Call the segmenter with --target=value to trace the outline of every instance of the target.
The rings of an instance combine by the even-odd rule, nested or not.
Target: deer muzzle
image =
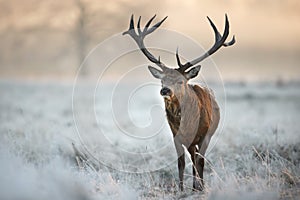
[[[163,87],[160,92],[160,94],[164,97],[171,97],[172,93],[171,89],[170,89],[167,87]]]

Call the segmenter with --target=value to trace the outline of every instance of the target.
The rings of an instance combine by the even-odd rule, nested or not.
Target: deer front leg
[[[204,157],[206,151],[211,138],[211,135],[207,135],[205,138],[198,146],[200,148],[198,152],[197,150],[196,157],[196,161],[195,159],[196,165],[195,163],[197,171],[200,178],[200,181],[197,182],[200,184],[196,185],[196,189],[202,191],[204,188],[204,183],[203,174],[204,166],[205,162]]]
[[[204,187],[203,173],[204,167],[204,159],[200,154],[196,154],[195,164],[197,171],[198,175],[195,185],[194,189],[201,191],[203,191]],[[199,176],[200,178],[200,181],[199,178],[198,179]]]
[[[176,139],[174,142],[175,142],[175,146],[177,153],[178,159],[178,163],[179,179],[179,188],[182,192],[183,190],[183,181],[185,165],[185,160],[184,149],[180,142],[179,143]]]
[[[189,153],[191,154],[191,158],[193,163],[193,190],[199,190],[201,184],[200,181],[198,171],[199,166],[198,168],[197,166],[196,157],[196,155],[197,157],[196,152],[198,152],[195,146],[190,146],[188,149]]]

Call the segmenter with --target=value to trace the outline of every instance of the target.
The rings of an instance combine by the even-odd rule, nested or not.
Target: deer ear
[[[151,73],[154,77],[158,79],[162,79],[165,75],[164,75],[163,71],[161,71],[151,66],[148,66],[148,68]]]
[[[185,76],[187,80],[194,78],[197,76],[201,68],[201,65],[197,65],[199,66],[196,66],[191,69],[185,73]]]

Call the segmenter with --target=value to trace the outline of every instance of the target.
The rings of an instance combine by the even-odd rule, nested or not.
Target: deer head
[[[215,42],[213,46],[201,56],[195,59],[184,64],[181,63],[177,47],[176,56],[178,67],[176,68],[169,68],[164,64],[160,61],[160,56],[158,59],[149,52],[146,48],[144,44],[144,38],[149,34],[153,32],[165,21],[167,17],[164,18],[160,21],[151,27],[150,26],[156,15],[155,15],[148,21],[143,30],[142,31],[140,25],[141,17],[139,17],[137,25],[137,33],[134,26],[133,14],[130,21],[129,30],[124,32],[123,35],[128,34],[133,38],[142,52],[149,60],[157,65],[160,69],[155,68],[151,66],[148,67],[149,70],[154,77],[160,79],[162,84],[162,88],[160,94],[167,99],[171,99],[175,96],[178,97],[184,95],[185,90],[188,86],[188,80],[196,77],[201,69],[201,65],[195,65],[214,53],[223,46],[226,47],[233,45],[235,43],[235,39],[234,35],[230,42],[225,42],[229,34],[229,23],[227,15],[225,15],[225,28],[222,36],[212,21],[209,17],[207,17],[213,29],[215,36]]]

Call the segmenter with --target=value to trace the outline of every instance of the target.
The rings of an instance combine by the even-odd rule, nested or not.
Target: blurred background
[[[182,199],[299,199],[300,193],[300,86],[300,0],[295,0],[200,0],[145,0],[141,1],[121,0],[0,0],[0,199]],[[221,113],[221,121],[206,154],[207,162],[204,175],[206,189],[204,193],[192,193],[192,163],[190,157],[186,156],[185,194],[177,191],[177,157],[170,129],[165,118],[163,100],[159,93],[160,83],[150,75],[146,66],[151,63],[137,50],[137,46],[129,36],[120,36],[122,32],[128,29],[131,14],[142,17],[142,24],[156,13],[155,23],[167,14],[168,18],[160,28],[144,41],[155,56],[161,55],[162,61],[169,66],[176,66],[175,53],[177,45],[182,58],[192,59],[203,53],[203,49],[209,49],[214,41],[214,34],[205,16],[213,20],[220,32],[224,30],[224,13],[227,13],[230,21],[230,33],[228,42],[234,34],[237,41],[234,46],[222,49],[202,63],[202,71],[195,81],[214,90]],[[91,51],[78,80],[74,79],[82,62]]]
[[[234,0],[218,1],[204,0],[200,1],[196,0],[183,1],[175,0],[146,0],[142,1],[118,0],[113,1],[95,0],[67,0],[63,1],[53,0],[0,0],[0,78],[9,79],[72,79],[83,60],[90,50],[110,36],[122,32],[128,28],[130,14],[141,15],[145,21],[156,13],[160,19],[168,14],[168,20],[164,23],[163,28],[177,31],[197,41],[205,48],[209,48],[213,41],[213,34],[205,16],[210,16],[222,32],[224,24],[224,13],[228,14],[231,26],[231,35],[236,35],[237,43],[232,47],[214,55],[213,59],[218,65],[224,80],[233,81],[298,81],[300,77],[300,2],[296,0],[254,0],[242,1]],[[84,75],[89,76],[90,71],[86,71]]]

